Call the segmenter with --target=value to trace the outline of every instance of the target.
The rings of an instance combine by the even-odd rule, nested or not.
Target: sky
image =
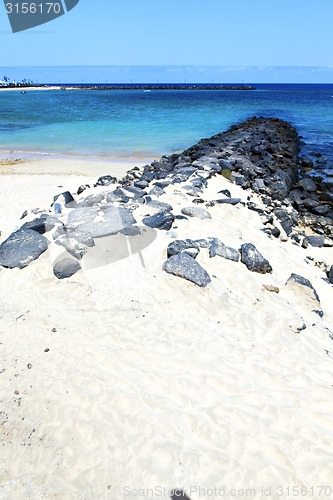
[[[57,19],[36,28],[12,34],[4,4],[0,3],[0,73],[13,67],[14,77],[20,65],[35,74],[24,74],[29,78],[47,81],[47,74],[40,67],[58,67],[57,77],[62,81],[75,81],[81,71],[81,80],[88,82],[127,78],[127,80],[156,81],[170,75],[170,67],[179,82],[191,81],[218,81],[233,82],[237,81],[258,82],[333,82],[333,0],[278,0],[274,2],[259,0],[208,0],[169,0],[164,2],[156,0],[80,0],[76,7]],[[101,70],[79,70],[84,66],[104,66]],[[77,66],[71,75],[68,69],[58,68],[65,66]],[[105,66],[112,66],[113,70],[105,70]],[[161,70],[161,66],[168,66],[169,70]],[[127,68],[137,66],[137,71]],[[116,68],[124,65],[127,69]]]

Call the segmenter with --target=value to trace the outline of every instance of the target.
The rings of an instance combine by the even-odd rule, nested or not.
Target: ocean
[[[24,95],[19,91],[0,90],[0,150],[2,158],[11,154],[17,157],[28,155],[34,157],[45,155],[84,156],[97,158],[158,157],[185,149],[201,139],[224,131],[234,124],[243,121],[252,116],[274,116],[290,121],[296,128],[306,143],[303,153],[318,152],[328,157],[327,172],[331,171],[333,160],[333,84],[254,84],[256,90],[243,91],[183,90],[153,90],[149,92],[141,90],[30,90]]]

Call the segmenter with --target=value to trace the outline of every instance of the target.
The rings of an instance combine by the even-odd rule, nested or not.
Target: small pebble
[[[45,352],[49,352],[49,350],[51,349],[47,348],[43,351]]]
[[[56,332],[57,331],[56,328],[52,328],[52,332]]]
[[[16,395],[19,395],[19,391],[15,390],[17,391],[14,391],[15,396]]]
[[[27,368],[30,369],[32,368],[32,364],[28,363],[30,364],[27,364]]]

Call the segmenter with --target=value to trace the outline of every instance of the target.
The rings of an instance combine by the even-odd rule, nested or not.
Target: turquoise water
[[[4,154],[9,151],[22,153],[103,156],[159,155],[185,149],[200,139],[226,130],[229,126],[254,115],[277,116],[293,123],[308,145],[308,149],[314,148],[331,156],[333,148],[333,85],[257,85],[256,91],[194,91],[154,90],[147,92],[140,90],[65,90],[28,90],[25,96],[19,91],[0,91],[0,149]]]

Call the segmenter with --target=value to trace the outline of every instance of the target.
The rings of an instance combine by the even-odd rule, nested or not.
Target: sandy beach
[[[228,189],[232,197],[239,198],[245,203],[217,205],[208,208],[211,219],[176,220],[171,231],[160,231],[151,245],[125,259],[78,273],[66,280],[57,280],[51,269],[56,256],[51,248],[24,269],[0,269],[1,296],[0,393],[1,464],[0,471],[0,497],[7,499],[109,499],[170,498],[170,489],[182,488],[192,500],[224,497],[239,498],[288,498],[288,492],[302,490],[305,498],[321,498],[320,486],[326,487],[324,498],[333,498],[332,471],[333,410],[332,395],[333,331],[332,286],[324,280],[324,273],[306,257],[332,262],[332,248],[302,248],[290,239],[266,237],[260,216],[245,205],[249,198],[262,207],[259,197],[219,175],[210,179],[203,195],[208,202],[215,199],[218,192]],[[56,169],[42,165],[43,176],[36,173],[40,165],[3,165],[0,187],[2,240],[23,223],[18,219],[24,210],[35,208],[48,210],[55,194],[68,190],[75,194],[80,184],[92,184],[102,172],[89,175],[85,165],[73,164],[69,176],[66,161],[59,160]],[[210,274],[211,282],[206,289],[162,271],[168,244],[178,238],[205,238],[214,236],[236,249],[246,242],[253,243],[270,262],[274,272],[265,275],[251,272],[243,264],[218,257],[210,258],[207,249],[201,249],[196,261]],[[323,319],[312,310],[312,298],[285,285],[292,272],[310,279],[320,298]],[[183,184],[170,184],[158,201],[172,204],[174,214],[181,215],[182,207],[192,205],[192,199],[182,188]],[[103,174],[123,175],[129,166],[124,165],[108,169]],[[142,204],[133,213],[138,221],[145,215],[146,209]],[[77,201],[107,188],[85,190]],[[279,289],[270,291],[264,285]]]

